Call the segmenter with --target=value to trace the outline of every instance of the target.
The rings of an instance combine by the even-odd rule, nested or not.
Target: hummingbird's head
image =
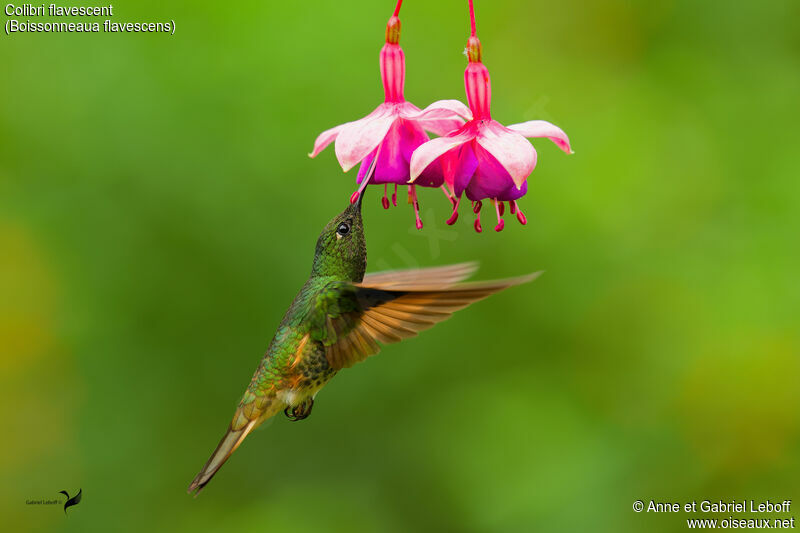
[[[327,224],[318,238],[312,271],[312,276],[332,276],[343,280],[359,282],[363,279],[366,269],[366,246],[361,213],[361,202],[362,194],[356,203],[352,203],[341,213],[335,217]]]

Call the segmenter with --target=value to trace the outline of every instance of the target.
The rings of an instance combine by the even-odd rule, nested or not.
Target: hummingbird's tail
[[[233,425],[229,426],[228,430],[207,462],[188,487],[187,492],[196,496],[213,477],[216,473],[237,448],[246,437],[257,425],[258,420],[257,418],[250,421],[238,430],[233,429]]]

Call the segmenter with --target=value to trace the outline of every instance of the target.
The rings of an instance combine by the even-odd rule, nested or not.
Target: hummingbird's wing
[[[367,274],[359,285],[366,287],[378,287],[386,290],[391,289],[397,290],[402,289],[419,290],[426,286],[432,289],[439,289],[463,281],[472,275],[478,268],[478,262],[467,262],[445,266],[428,268],[384,271],[375,273]]]
[[[388,277],[380,283],[375,283],[375,278],[365,278],[363,283],[332,282],[320,292],[314,306],[313,329],[316,339],[324,344],[329,365],[337,369],[349,367],[379,352],[381,344],[394,343],[413,336],[450,317],[452,313],[501,290],[535,279],[541,273],[536,273],[525,276],[494,281],[453,284],[437,286],[417,274],[403,273],[407,280],[395,283]]]

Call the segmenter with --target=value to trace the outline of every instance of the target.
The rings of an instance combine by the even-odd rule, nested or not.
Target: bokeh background
[[[800,6],[797,2],[477,1],[478,27],[493,80],[493,116],[506,124],[543,117],[568,131],[576,153],[568,157],[546,140],[535,141],[540,160],[522,204],[530,222],[524,228],[508,217],[505,231],[474,234],[468,208],[454,227],[445,226],[449,206],[439,191],[422,191],[424,231],[415,231],[410,205],[384,212],[373,189],[364,205],[371,270],[481,260],[483,278],[546,270],[542,278],[462,311],[455,318],[340,375],[320,394],[312,417],[298,424],[279,417],[250,437],[197,500],[184,489],[213,450],[288,303],[307,276],[319,228],[346,205],[355,177],[340,171],[330,148],[314,161],[306,156],[318,131],[367,114],[382,98],[377,59],[392,1],[298,2],[116,2],[114,21],[176,21],[177,34],[17,34],[0,38],[0,411],[0,514],[6,531],[683,531],[687,515],[636,514],[634,499],[680,502],[707,499],[795,499],[792,516],[800,517],[800,281],[798,147],[800,143]],[[468,24],[466,1],[408,2],[401,13],[407,68],[406,98],[420,106],[442,98],[462,98]],[[27,499],[53,498],[83,488],[83,502],[65,517],[60,506],[26,506]]]

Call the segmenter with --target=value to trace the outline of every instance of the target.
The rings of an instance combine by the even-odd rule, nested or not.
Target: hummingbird
[[[316,395],[337,373],[379,352],[382,344],[391,344],[413,336],[450,317],[453,312],[507,288],[533,280],[541,273],[493,281],[460,283],[477,269],[475,262],[438,267],[380,272],[366,275],[367,254],[360,197],[329,222],[318,237],[310,276],[290,305],[239,403],[227,430],[209,459],[188,487],[187,493],[198,494],[251,432],[266,420],[283,411],[291,421],[303,420],[310,415]]]

